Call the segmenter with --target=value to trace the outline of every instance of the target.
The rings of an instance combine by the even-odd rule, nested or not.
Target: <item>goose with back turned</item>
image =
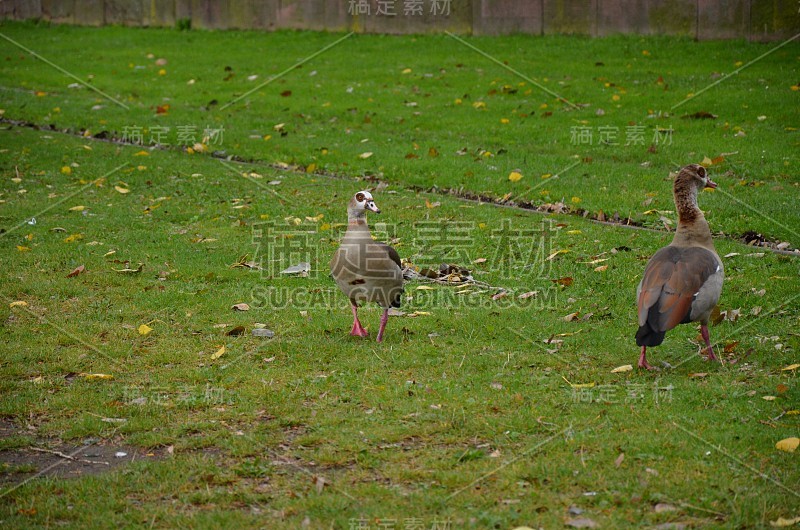
[[[706,346],[708,360],[716,360],[709,337],[708,323],[711,312],[721,296],[724,274],[723,264],[714,247],[709,226],[702,211],[697,207],[697,196],[699,191],[705,188],[716,188],[717,184],[710,179],[705,168],[697,164],[691,164],[684,167],[675,179],[673,193],[678,216],[678,224],[672,243],[658,251],[648,262],[642,279],[637,289],[638,322],[639,326],[635,339],[641,350],[638,366],[649,370],[654,368],[646,361],[646,347],[658,346],[663,342],[666,332],[683,323],[699,322],[701,334]]]

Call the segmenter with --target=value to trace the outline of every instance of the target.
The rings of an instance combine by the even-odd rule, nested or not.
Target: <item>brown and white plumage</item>
[[[723,264],[715,250],[709,226],[697,204],[698,191],[706,187],[713,188],[718,187],[708,176],[705,168],[696,164],[690,164],[681,170],[674,182],[674,198],[679,217],[677,230],[671,244],[659,250],[649,261],[637,290],[638,320],[639,328],[636,334],[636,344],[642,348],[638,364],[640,368],[653,369],[646,361],[646,347],[661,345],[667,331],[682,323],[700,322],[709,360],[716,360],[710,341],[707,327],[710,314],[721,294],[724,274]]]
[[[359,321],[357,314],[358,304],[364,302],[376,302],[384,309],[377,338],[378,342],[382,341],[390,307],[399,307],[403,290],[403,278],[401,260],[395,249],[385,243],[373,241],[366,220],[366,211],[381,213],[369,191],[359,191],[348,203],[348,228],[331,262],[331,272],[335,281],[344,294],[349,298],[354,319],[351,335],[364,337],[368,334]]]

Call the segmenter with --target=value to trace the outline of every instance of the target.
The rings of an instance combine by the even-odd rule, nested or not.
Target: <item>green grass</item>
[[[447,36],[395,37],[357,35],[222,112],[224,104],[340,36],[321,33],[189,32],[2,24],[0,31],[92,82],[130,107],[127,111],[84,89],[68,89],[69,79],[2,40],[2,118],[55,126],[58,131],[5,124],[0,136],[1,343],[0,417],[28,428],[0,444],[5,451],[56,439],[77,445],[90,437],[175,454],[80,479],[36,479],[0,497],[3,526],[285,527],[348,528],[361,517],[377,528],[379,520],[451,521],[451,528],[561,527],[573,505],[607,529],[677,522],[699,527],[751,528],[796,515],[796,497],[755,471],[793,489],[800,479],[795,455],[775,450],[776,441],[798,434],[797,372],[780,369],[798,361],[798,259],[744,246],[734,236],[750,229],[798,247],[798,188],[797,97],[798,46],[788,45],[689,103],[671,117],[647,119],[710,82],[710,72],[727,72],[767,51],[765,45],[628,37],[602,39],[517,37],[469,40],[572,101],[592,105],[573,112],[527,83],[511,95],[501,91],[521,81]],[[652,351],[652,364],[671,363],[659,373],[610,373],[617,366],[636,363],[634,289],[648,257],[672,238],[668,232],[606,226],[572,215],[544,215],[420,191],[433,186],[514,198],[577,160],[592,159],[529,193],[530,199],[625,215],[664,228],[652,208],[673,220],[668,171],[677,165],[736,151],[711,171],[726,193],[703,193],[699,199],[715,233],[727,269],[721,309],[742,309],[737,322],[724,321],[710,330],[727,364],[706,365],[697,354],[697,330],[683,325]],[[417,289],[417,282],[407,284],[404,317],[391,318],[384,344],[349,338],[350,312],[326,272],[345,220],[344,202],[358,189],[378,186],[373,176],[389,185],[374,191],[383,215],[370,217],[370,225],[416,265],[460,262],[491,287]],[[223,144],[209,147],[256,163],[241,165],[176,148],[152,150],[79,137],[80,129],[117,135],[131,126],[224,126]],[[674,127],[672,146],[571,146],[570,127],[584,120],[591,126],[639,124]],[[296,255],[274,254],[265,227],[291,232],[274,243],[301,249]],[[313,263],[307,279],[278,274],[304,256]],[[541,254],[529,254],[530,239],[502,239],[504,226],[543,243]],[[449,240],[432,245],[425,221],[446,227]],[[682,120],[680,115],[703,110],[719,115],[717,121]],[[362,309],[363,323],[375,334],[380,310]],[[273,340],[251,336],[256,322],[276,331]],[[244,256],[262,261],[263,271],[233,266]],[[80,373],[112,374],[112,380],[83,378]],[[316,170],[280,171],[277,162]],[[509,183],[507,174],[518,167],[525,178]],[[672,504],[676,511],[656,513],[656,503]],[[247,328],[242,336],[224,335],[238,324]],[[229,309],[240,301],[252,305],[246,313]],[[541,294],[524,302],[517,297],[531,290]],[[161,77],[154,59],[168,58]],[[471,156],[480,147],[496,156]],[[500,286],[511,294],[493,301]],[[87,272],[66,278],[80,264]],[[595,383],[582,391],[568,384]]]

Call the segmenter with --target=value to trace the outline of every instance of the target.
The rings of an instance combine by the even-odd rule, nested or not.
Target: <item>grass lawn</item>
[[[755,236],[789,250],[800,247],[799,44],[786,45],[729,78],[723,77],[776,46],[741,42],[705,43],[658,37],[470,38],[466,41],[526,75],[521,78],[452,37],[355,35],[250,94],[244,94],[344,35],[300,32],[256,33],[57,27],[3,23],[0,32],[105,92],[110,100],[1,39],[0,88],[0,344],[0,522],[7,528],[71,527],[460,528],[558,528],[567,525],[752,528],[798,515],[799,454],[777,450],[776,442],[800,433],[797,373],[800,315],[798,257],[741,243]],[[636,361],[634,291],[647,259],[670,240],[675,221],[668,172],[706,157],[719,190],[699,196],[727,269],[720,310],[727,316],[710,330],[724,363],[709,365],[697,355],[699,335],[694,326],[680,326],[649,357],[661,372],[611,371]],[[369,187],[384,213],[369,218],[371,229],[417,267],[453,263],[469,267],[478,283],[459,287],[409,282],[400,316],[391,317],[384,344],[349,337],[350,311],[326,270],[346,223],[346,200]],[[54,473],[80,464],[36,448],[112,464],[89,464],[83,473]],[[374,339],[380,311],[371,306],[360,313]],[[280,273],[302,260],[312,264],[307,277]],[[596,223],[615,214],[640,227]],[[261,324],[275,333],[272,339],[252,335]],[[508,207],[521,203],[557,214]],[[49,471],[45,456],[63,464]],[[204,129],[223,130],[203,141]],[[480,195],[497,204],[465,200]],[[715,118],[683,118],[703,112]]]

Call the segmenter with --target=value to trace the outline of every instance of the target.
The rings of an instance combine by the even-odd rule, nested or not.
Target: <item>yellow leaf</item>
[[[167,73],[165,69],[161,69],[158,71],[158,75],[163,76]]]
[[[523,176],[520,172],[516,171],[513,171],[509,174],[508,179],[513,182],[517,182],[523,178]]]
[[[615,93],[612,97],[612,100],[615,101],[615,102],[620,100],[620,96],[616,94]]]
[[[426,207],[430,209],[438,207],[442,204],[438,201],[431,203],[426,197]]]
[[[19,307],[27,307],[28,305],[29,304],[25,301],[20,300],[12,302],[9,305],[10,308]]]
[[[143,171],[147,169],[147,166],[142,165],[138,165],[136,170]]]
[[[60,171],[61,171],[62,174],[69,175],[73,172],[72,171],[71,167],[67,166],[63,166]]]
[[[570,252],[569,250],[563,249],[562,250],[558,250],[554,252],[547,257],[545,261],[549,261],[561,254],[564,254]]]
[[[582,234],[582,231],[580,230],[569,230],[567,233],[567,234],[572,235],[577,235]]]
[[[506,118],[501,118],[500,121],[502,124],[506,124],[510,123],[510,120]]]
[[[320,225],[319,230],[322,231],[330,230],[331,228],[331,224],[329,223],[322,223],[324,224]]]
[[[315,163],[310,163],[306,168],[306,172],[308,173],[312,173],[316,170],[316,166],[317,167]]]
[[[71,243],[79,240],[83,238],[83,234],[72,234],[64,239],[65,244],[66,243]]]
[[[547,173],[540,176],[542,177],[540,178],[545,179],[549,178],[553,175],[548,173]]]
[[[633,369],[632,365],[628,364],[627,365],[623,365],[618,367],[611,370],[611,373],[621,373],[626,372],[634,370]]]
[[[153,331],[153,328],[152,328],[146,324],[141,324],[137,329],[139,334],[142,335],[146,335]]]
[[[569,381],[563,376],[562,375],[562,379],[563,379],[573,388],[579,389],[584,388],[591,388],[595,386],[595,382],[585,383],[572,383]]]
[[[782,367],[782,371],[792,371],[797,369],[800,368],[800,364],[794,363],[796,364],[792,364],[783,368]]]
[[[458,105],[462,104],[462,100],[460,98],[456,98],[454,101],[455,106],[456,105]]]
[[[702,159],[701,165],[706,166],[708,166],[713,165],[713,161],[709,158],[710,157],[704,156],[703,161]]]
[[[799,522],[800,522],[800,517],[796,517],[788,519],[780,517],[774,521],[770,521],[770,525],[773,527],[786,527],[793,526]]]
[[[126,188],[124,188],[118,185],[115,185],[114,188],[117,191],[122,194],[126,194],[130,192],[130,190]]]
[[[400,73],[404,74],[408,74],[412,72],[412,69],[408,68],[406,68]]]
[[[211,355],[211,359],[214,360],[218,359],[220,357],[224,354],[226,350],[225,345],[222,345],[215,353]]]
[[[581,202],[582,200],[580,197],[574,196],[571,198],[571,202],[574,204],[577,204]]]
[[[151,154],[147,151],[143,150],[134,154],[134,156],[148,156]]]
[[[778,441],[776,444],[776,448],[782,451],[789,452],[794,452],[800,445],[800,438],[795,437],[791,437]]]
[[[366,159],[372,156],[374,154],[371,152],[365,152],[357,156],[362,159]]]
[[[83,205],[80,205],[76,206],[69,208],[69,211],[81,211],[85,210],[85,206]]]
[[[478,102],[474,102],[472,106],[476,109],[481,109],[486,107],[486,106],[485,102],[481,101],[476,101]]]
[[[777,398],[775,396],[769,395],[764,395],[766,396],[762,396],[762,400],[763,399],[767,401],[773,401]]]
[[[19,252],[26,252],[31,250],[30,247],[17,245],[16,247]]]
[[[79,376],[83,377],[88,380],[110,380],[114,379],[114,375],[99,373],[80,373]]]

